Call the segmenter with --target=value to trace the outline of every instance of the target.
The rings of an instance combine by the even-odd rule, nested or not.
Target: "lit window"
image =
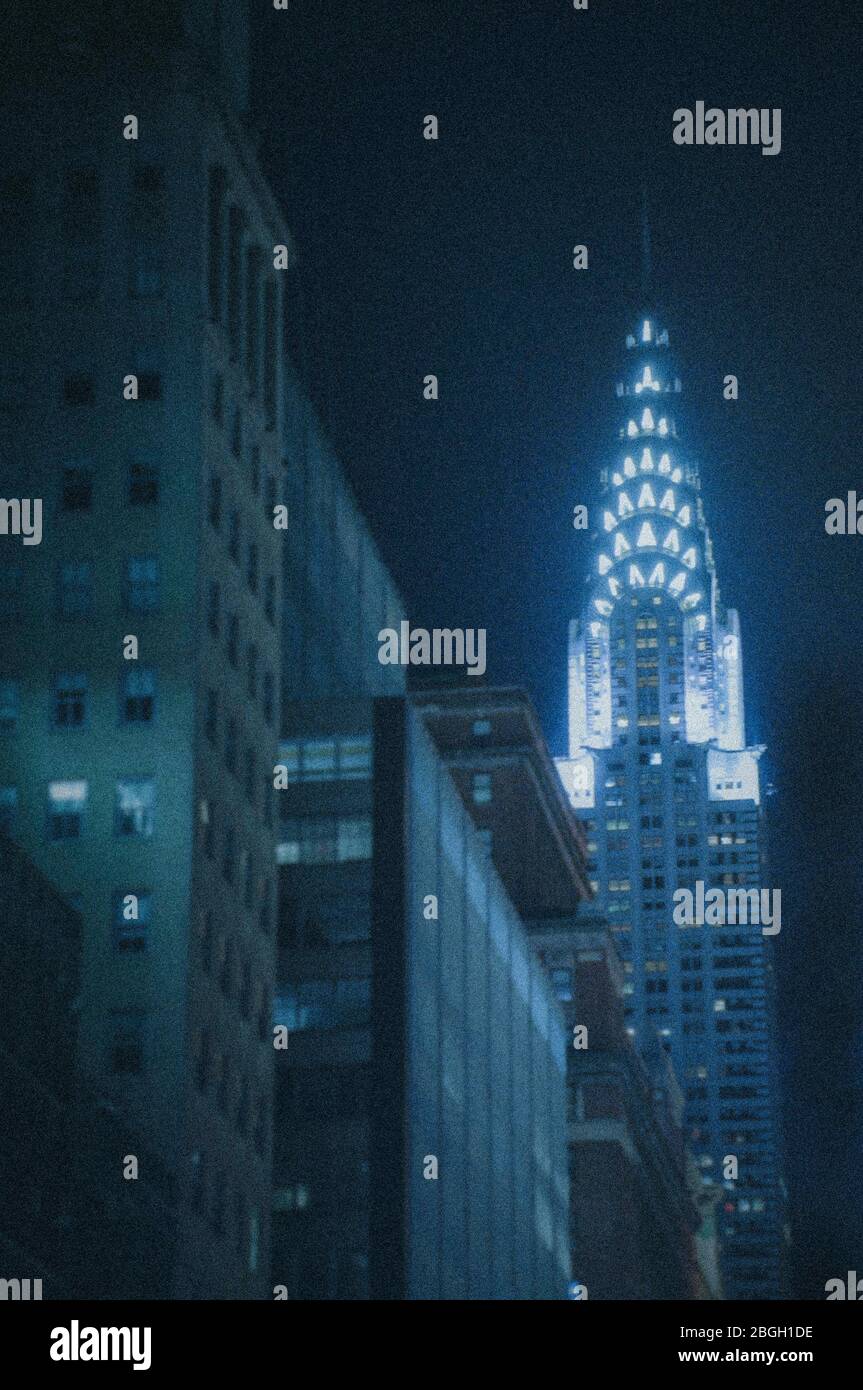
[[[157,503],[159,499],[159,467],[158,462],[148,458],[141,457],[130,464],[129,481],[129,504],[134,505],[152,505]]]
[[[618,497],[618,515],[622,517],[633,512],[633,506],[628,496],[625,491],[621,491]]]
[[[87,805],[88,785],[86,781],[64,781],[48,783],[48,838],[52,841],[59,841],[67,839],[80,839]]]
[[[474,804],[486,804],[492,801],[492,777],[489,772],[474,773],[472,784],[472,797]]]
[[[637,540],[637,548],[654,547],[657,545],[657,540],[651,524],[645,520],[640,529]]]
[[[155,782],[151,779],[140,781],[118,781],[116,785],[115,814],[115,834],[120,837],[151,838],[154,831],[155,809]]]
[[[371,817],[367,816],[341,818],[338,825],[337,858],[339,862],[347,862],[371,859],[372,850],[372,830]]]
[[[160,594],[158,559],[153,556],[132,557],[127,560],[125,596],[127,608],[131,611],[142,612],[152,612],[159,608]]]
[[[605,575],[612,567],[612,561],[604,554],[600,554],[598,561],[598,570],[600,575]],[[476,734],[476,725],[474,725],[474,731]],[[485,721],[476,721],[479,722],[487,722]]]
[[[645,483],[640,491],[637,506],[641,508],[649,507],[654,508],[656,504],[655,496],[650,483]]]

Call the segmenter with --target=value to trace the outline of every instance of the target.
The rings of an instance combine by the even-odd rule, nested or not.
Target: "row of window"
[[[134,664],[125,665],[119,676],[118,717],[120,724],[150,724],[156,722],[157,690],[156,668]],[[62,730],[85,729],[89,726],[90,693],[88,675],[81,672],[59,672],[52,678],[50,696],[50,721],[53,728]],[[10,734],[17,730],[20,713],[20,681],[0,677],[0,733]]]
[[[372,821],[370,816],[342,816],[334,817],[293,818],[281,821],[276,856],[278,864],[314,864],[350,862],[369,860],[372,855]]]
[[[68,618],[91,617],[95,607],[95,563],[91,558],[59,563],[56,573],[56,607],[60,616]],[[123,565],[122,597],[126,612],[149,613],[159,610],[161,599],[159,562],[157,557],[149,555],[128,557]],[[11,603],[21,591],[24,575],[22,562],[0,563],[0,599]]]
[[[219,638],[224,624],[228,660],[233,669],[239,669],[240,661],[241,635],[240,619],[238,613],[227,613],[223,615],[221,588],[219,581],[210,579],[207,594],[207,620],[209,631],[214,638]],[[272,724],[274,716],[275,687],[273,673],[269,670],[261,670],[256,642],[248,641],[245,645],[245,660],[246,690],[250,699],[257,699],[260,671],[263,710],[266,723]],[[268,579],[266,609],[268,617],[274,622],[274,580]]]
[[[63,463],[60,479],[60,509],[65,512],[86,511],[92,508],[94,494],[95,466],[91,460],[81,459]],[[138,456],[128,464],[126,498],[130,505],[153,505],[159,502],[160,474],[159,462],[148,456]]]
[[[87,780],[70,780],[48,782],[46,802],[46,838],[52,842],[80,839],[84,832],[88,806],[89,786]],[[116,781],[114,803],[114,833],[119,838],[152,838],[155,828],[156,789],[154,779],[130,780]],[[13,836],[18,806],[18,790],[14,785],[2,785],[0,789],[0,833]]]

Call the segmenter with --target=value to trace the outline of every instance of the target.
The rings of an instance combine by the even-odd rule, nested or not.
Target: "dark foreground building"
[[[126,1126],[106,1096],[90,1088],[75,1068],[82,921],[15,845],[0,837],[0,1113],[4,1122],[0,1128],[0,1280],[42,1280],[41,1298],[169,1298],[175,1222],[175,1195],[172,1182],[137,1135]]]
[[[561,1014],[542,968],[531,951],[521,919],[410,698],[391,697],[286,710],[297,734],[281,751],[298,779],[285,796],[281,838],[279,968],[276,1021],[290,1029],[289,1047],[277,1065],[273,1282],[285,1284],[291,1298],[543,1299],[565,1297],[569,1276],[565,1133],[565,1042]]]

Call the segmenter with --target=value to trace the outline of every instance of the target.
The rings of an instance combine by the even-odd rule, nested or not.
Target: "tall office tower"
[[[614,929],[628,975],[628,1024],[638,1047],[647,1051],[656,1031],[669,1050],[686,1094],[687,1141],[708,1184],[721,1183],[720,1234],[725,1297],[759,1299],[781,1297],[784,1234],[770,941],[760,925],[741,925],[743,897],[750,910],[763,873],[760,747],[746,746],[738,613],[722,605],[700,493],[699,473],[679,426],[680,380],[664,326],[647,315],[628,336],[625,368],[617,386],[618,440],[603,476],[584,616],[571,624],[569,655],[569,756],[558,763],[574,807],[587,821],[597,903]],[[693,917],[706,916],[706,925],[675,926],[675,889],[693,892]],[[722,888],[728,922],[712,925],[713,913],[698,913],[701,895]]]
[[[7,829],[51,882],[76,902],[84,922],[79,1060],[144,1131],[151,1149],[176,1178],[180,1202],[173,1293],[189,1297],[255,1297],[267,1288],[275,900],[273,775],[279,726],[281,535],[273,523],[283,475],[282,272],[273,249],[289,237],[245,133],[243,5],[148,2],[25,7],[2,111],[2,296],[17,352],[0,377],[0,437],[7,495],[44,500],[41,544],[2,538],[0,795]]]

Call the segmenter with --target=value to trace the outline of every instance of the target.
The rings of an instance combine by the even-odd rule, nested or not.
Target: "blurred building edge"
[[[527,694],[518,689],[448,688],[434,680],[415,697],[467,808],[546,968],[566,1019],[571,1254],[574,1279],[595,1299],[686,1299],[719,1297],[713,1214],[718,1194],[705,1189],[683,1144],[682,1096],[669,1059],[657,1040],[642,1061],[626,1032],[623,1004],[623,968],[605,918],[590,909],[584,829],[569,807]],[[575,1047],[575,1027],[587,1027],[585,1047]]]
[[[81,919],[13,842],[0,837],[0,1114],[0,1192],[0,1278],[43,1279],[42,1299],[168,1298],[175,1224],[175,1194],[169,1177],[104,1095],[77,1074],[74,1063],[80,981]],[[123,1176],[129,1156],[137,1158],[138,1178]]]

